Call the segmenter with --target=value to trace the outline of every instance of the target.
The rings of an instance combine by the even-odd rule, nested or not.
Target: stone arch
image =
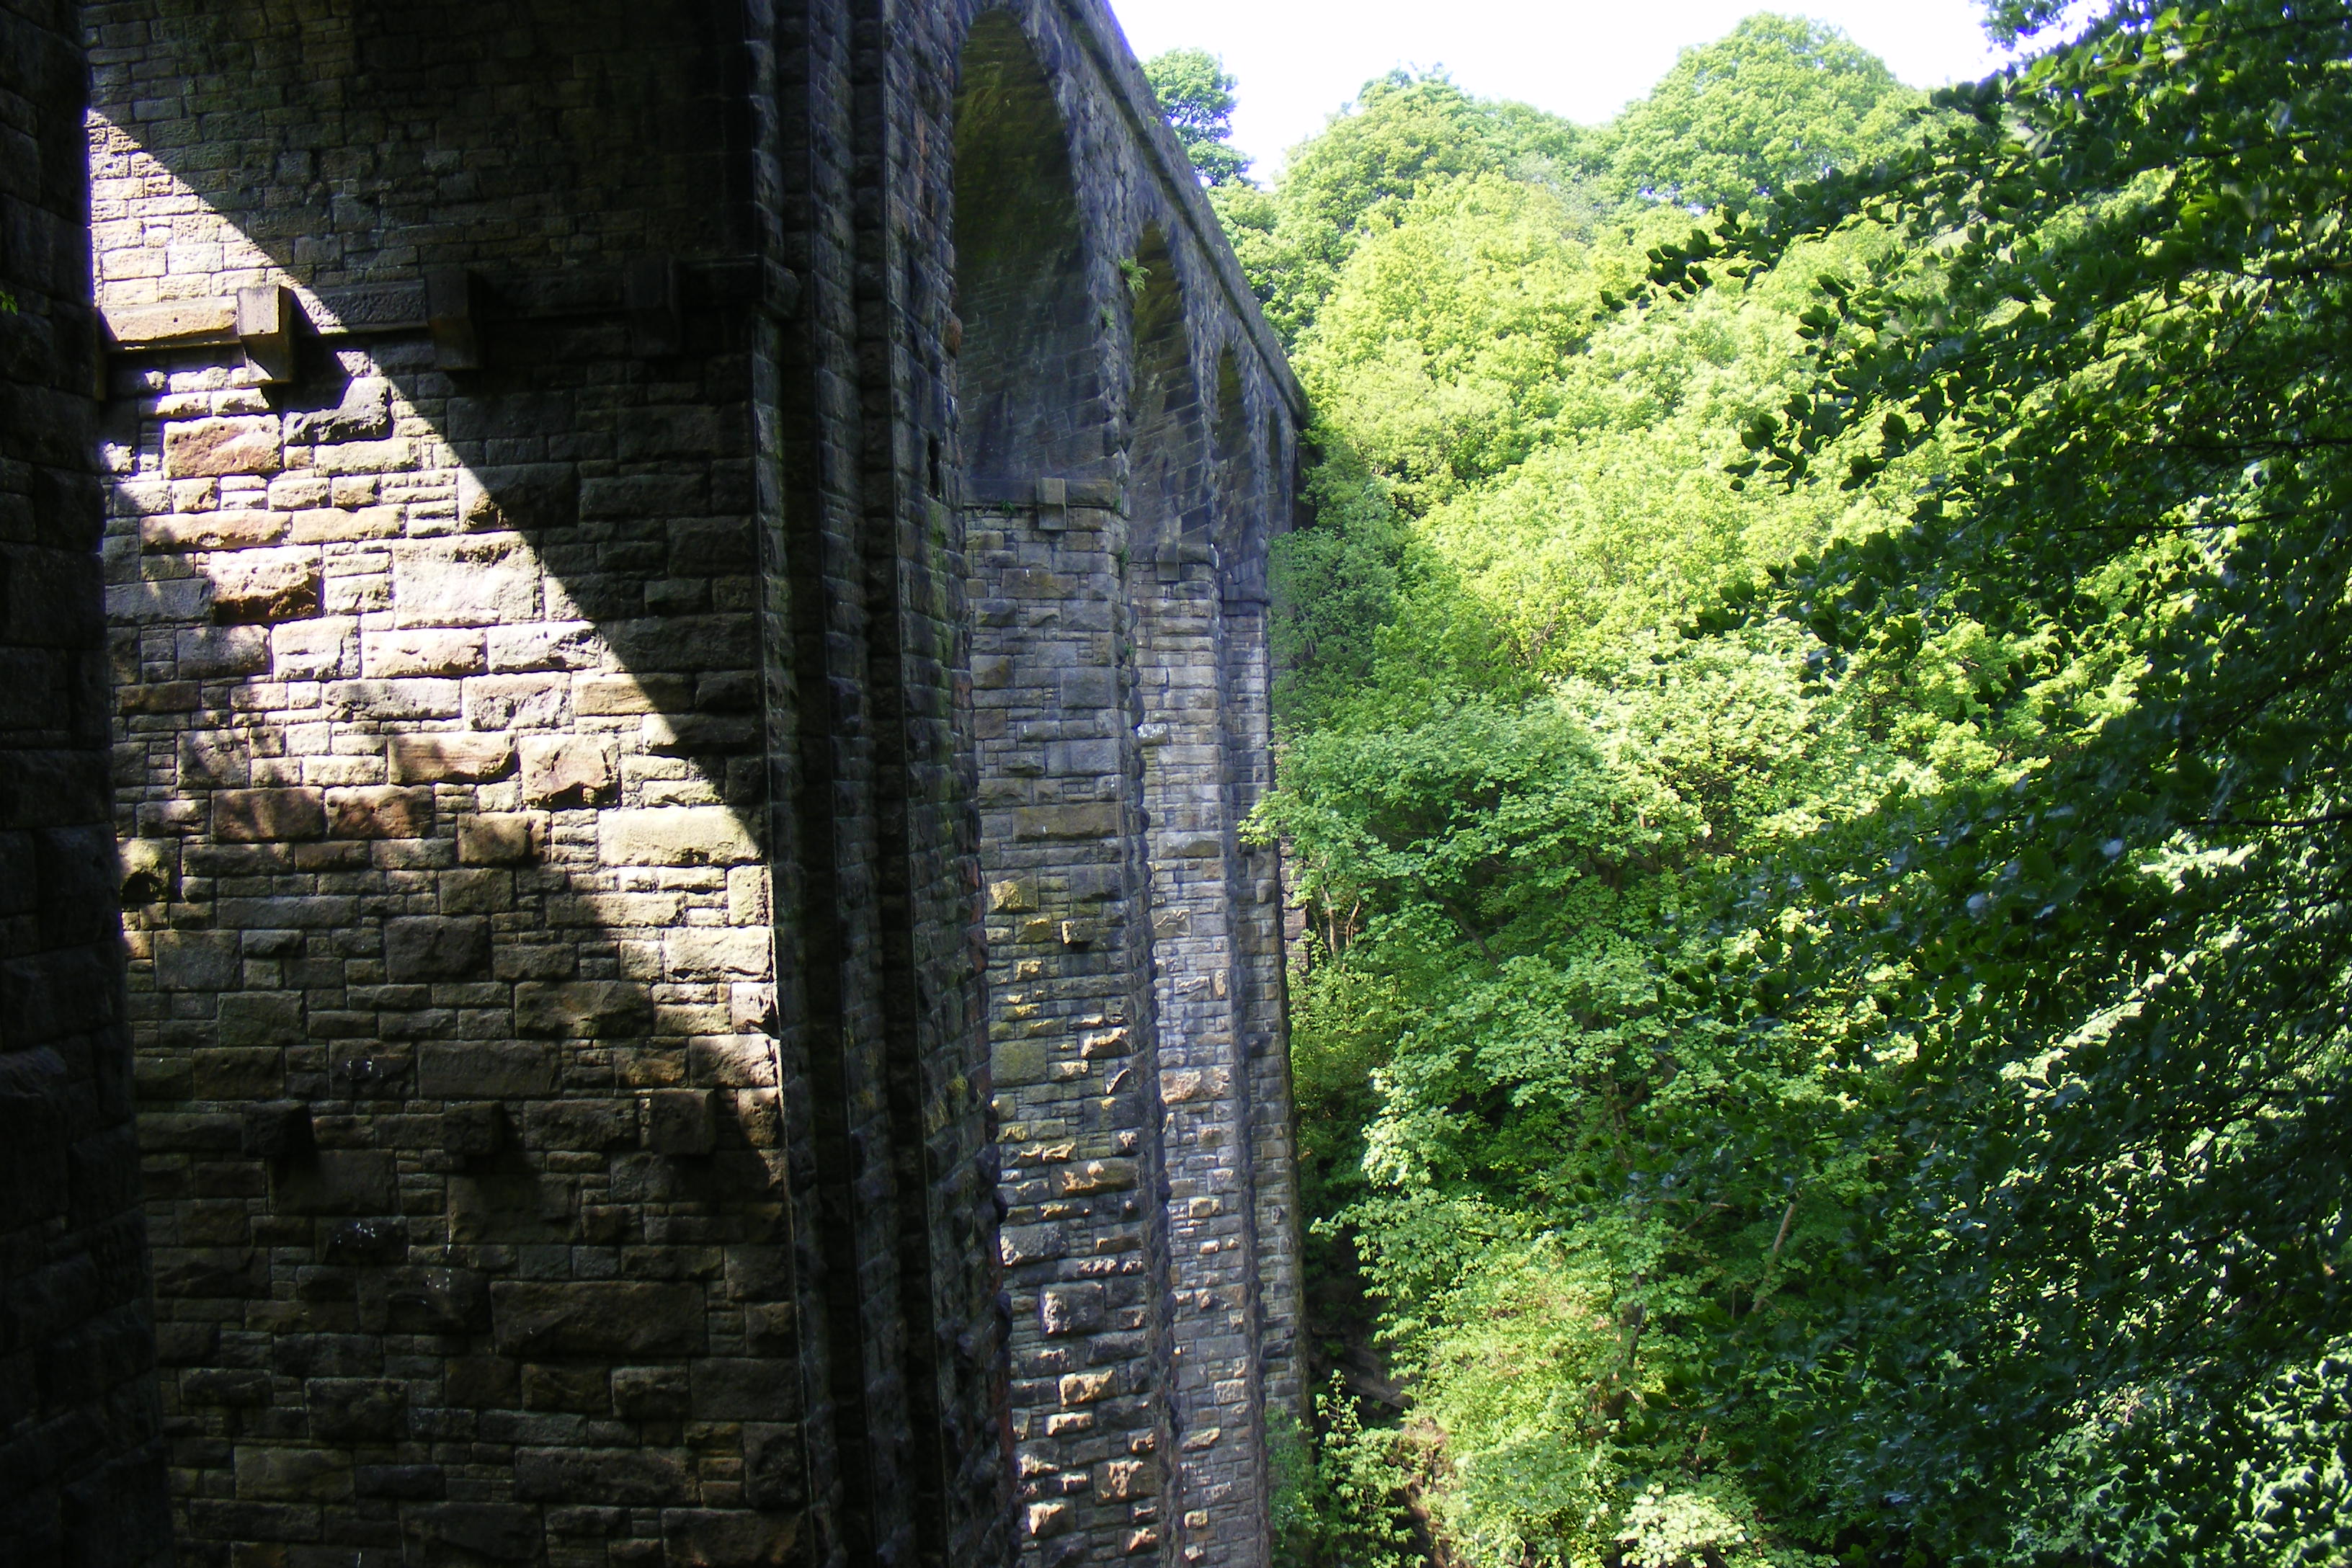
[[[1177,552],[1189,544],[1196,552],[1209,542],[1211,525],[1205,434],[1183,294],[1164,232],[1154,223],[1144,229],[1127,269],[1133,296],[1132,332],[1134,379],[1129,401],[1129,491],[1132,552],[1174,565]]]
[[[1097,478],[1105,468],[1098,320],[1087,283],[1084,242],[1067,133],[1045,70],[1011,13],[999,8],[977,17],[962,47],[954,114],[956,307],[961,325],[958,401],[967,500],[1030,500],[1039,478]]]

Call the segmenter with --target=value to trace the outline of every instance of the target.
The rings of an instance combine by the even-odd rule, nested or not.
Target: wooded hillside
[[[1281,786],[1257,824],[1288,847],[1309,933],[1293,954],[1294,1047],[1326,1368],[1345,1372],[1287,1456],[1284,1552],[1298,1564],[2311,1563],[2352,1556],[2352,484],[2351,6],[2240,0],[2189,8],[2121,0],[2010,74],[1925,99],[1836,32],[1787,16],[1752,16],[1605,127],[1582,128],[1424,76],[1374,81],[1263,189],[1204,152],[1213,195],[1318,412],[1312,521],[1280,547]],[[1197,54],[1154,74],[1177,106],[1233,89]],[[2002,0],[1991,25],[2033,47],[2057,0]],[[1229,96],[1187,134],[1214,151]]]

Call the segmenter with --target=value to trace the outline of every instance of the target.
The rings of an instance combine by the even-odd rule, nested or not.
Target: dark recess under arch
[[[958,312],[962,323],[959,405],[968,500],[1030,500],[1039,477],[1090,479],[1105,474],[1105,420],[1097,313],[1088,297],[1082,237],[1066,132],[1045,73],[1012,16],[1000,9],[979,16],[962,49],[955,116],[955,235]]]

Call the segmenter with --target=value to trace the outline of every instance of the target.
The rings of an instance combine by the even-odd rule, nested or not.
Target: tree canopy
[[[1280,781],[1255,829],[1286,845],[1308,919],[1291,989],[1303,1165],[1334,1364],[1372,1354],[1342,1284],[1369,1289],[1389,1383],[1326,1395],[1317,1451],[1290,1464],[1286,1549],[1299,1563],[1466,1564],[2322,1564],[2352,1553],[2352,443],[2344,379],[2352,337],[2352,5],[2116,0],[2061,41],[2054,0],[2012,0],[1992,23],[2043,47],[2011,72],[1922,100],[1841,37],[1789,17],[1751,17],[1609,125],[1582,130],[1422,77],[1374,83],[1265,190],[1219,199],[1317,407],[1312,521],[1277,547]]]
[[[1885,64],[1835,29],[1804,18],[1765,13],[1747,17],[1721,40],[1685,50],[1659,87],[1627,110],[1609,130],[1607,178],[1612,195],[1641,196],[1697,209],[1738,208],[1841,168],[1856,168],[1895,150],[1921,96],[1898,84]]]
[[[1243,180],[1249,163],[1231,143],[1230,117],[1235,106],[1235,81],[1217,57],[1197,48],[1178,48],[1161,53],[1142,64],[1162,110],[1202,184],[1215,187]]]

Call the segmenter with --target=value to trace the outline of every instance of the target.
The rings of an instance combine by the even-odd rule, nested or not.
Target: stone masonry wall
[[[1110,16],[1097,0],[92,0],[77,48],[61,8],[0,0],[7,288],[0,526],[20,717],[4,743],[72,787],[0,798],[0,1114],[25,1112],[27,1207],[5,1239],[7,1463],[0,1556],[112,1563],[159,1559],[164,1458],[180,1562],[236,1567],[1265,1562],[1266,1413],[1294,1405],[1295,1258],[1275,879],[1234,830],[1268,777],[1262,553],[1286,505],[1296,390]],[[128,1021],[155,1293],[152,1342],[125,1116]],[[107,861],[98,708],[110,673],[116,861]],[[87,250],[79,158],[56,153],[89,68]],[[102,559],[110,671],[95,661],[89,549]]]
[[[1095,5],[982,12],[961,58],[957,198],[960,356],[982,824],[1013,1331],[1013,1405],[1025,1560],[1046,1564],[1134,1558],[1246,1565],[1267,1561],[1267,1413],[1296,1413],[1296,1229],[1276,878],[1235,830],[1270,775],[1263,613],[1265,543],[1285,520],[1295,392],[1131,61]],[[1221,445],[1201,389],[1217,390]]]
[[[0,1559],[23,1568],[137,1568],[169,1561],[160,1416],[153,1386],[153,1342],[143,1243],[106,764],[107,686],[97,548],[101,503],[93,465],[99,337],[91,307],[81,121],[88,83],[72,6],[53,0],[0,3]]]
[[[851,19],[838,9],[467,5],[392,10],[127,4],[94,13],[98,268],[121,353],[110,427],[123,832],[145,877],[132,945],[184,1558],[243,1563],[987,1561],[1004,1527],[998,1356],[969,809],[955,692],[960,613],[952,539],[892,540],[864,458],[858,259],[848,188],[858,157]]]

